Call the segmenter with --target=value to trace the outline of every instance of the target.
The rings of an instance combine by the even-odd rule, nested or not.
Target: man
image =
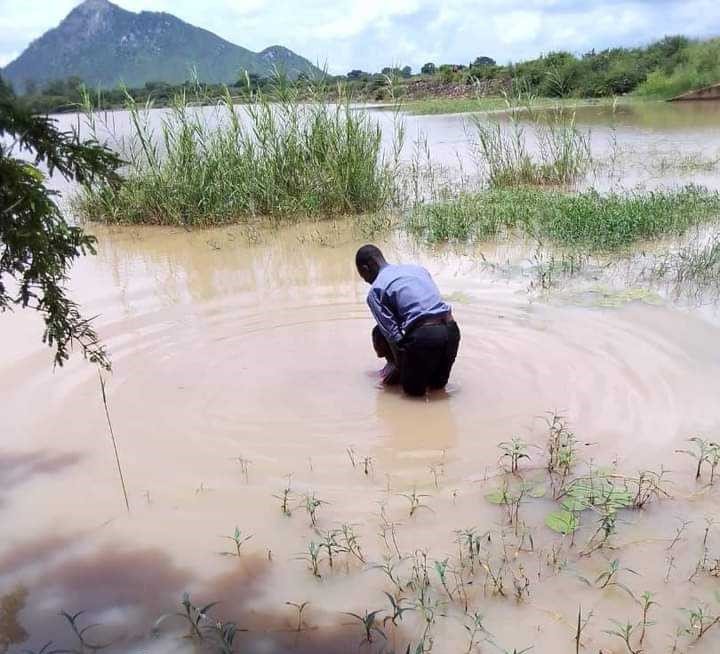
[[[452,316],[451,309],[442,299],[437,287],[427,270],[418,266],[389,264],[380,250],[375,245],[364,245],[356,253],[356,266],[359,274],[371,287],[366,299],[377,324],[373,332],[373,344],[379,357],[387,358],[388,364],[382,373],[385,383],[400,383],[407,395],[424,396],[428,390],[437,390],[446,387],[459,347],[460,331]]]

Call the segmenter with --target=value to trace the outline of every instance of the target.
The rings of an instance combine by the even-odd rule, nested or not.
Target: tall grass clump
[[[508,111],[504,115],[506,119],[491,117],[473,117],[475,145],[480,164],[485,168],[489,184],[494,187],[530,185],[543,186],[570,186],[580,180],[590,167],[591,155],[589,134],[582,131],[575,125],[575,114],[559,105],[548,110],[538,111],[533,107],[533,98],[527,98],[521,102],[507,98],[506,102]]]
[[[352,110],[347,97],[332,106],[297,85],[280,81],[271,96],[252,92],[247,103],[236,107],[229,93],[211,109],[190,107],[184,94],[177,96],[156,127],[152,126],[149,107],[138,107],[129,97],[128,110],[131,121],[131,137],[122,141],[122,152],[127,164],[121,184],[92,186],[84,190],[76,204],[80,216],[90,220],[123,223],[202,225],[231,222],[250,216],[295,216],[353,214],[374,211],[384,206],[391,195],[391,164],[381,157],[381,129],[364,112]]]
[[[693,226],[720,218],[720,195],[692,185],[681,189],[641,193],[601,195],[594,191],[575,193],[526,187],[493,189],[473,194],[465,194],[446,202],[418,206],[409,213],[406,224],[411,231],[430,241],[477,241],[510,229],[540,239],[549,239],[561,245],[578,246],[593,250],[614,250],[638,241],[664,236],[681,235]]]

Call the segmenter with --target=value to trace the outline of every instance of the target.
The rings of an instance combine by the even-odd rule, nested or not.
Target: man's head
[[[373,245],[369,244],[361,247],[356,254],[356,266],[359,274],[368,284],[372,284],[377,277],[379,272],[387,263],[380,249]]]

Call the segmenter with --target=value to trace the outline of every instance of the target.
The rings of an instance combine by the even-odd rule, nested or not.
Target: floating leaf
[[[553,530],[564,535],[571,533],[579,528],[579,520],[576,514],[566,510],[562,510],[551,513],[547,516],[545,521],[547,526]]]
[[[509,504],[513,502],[515,498],[505,489],[498,489],[485,495],[485,499],[492,504],[503,505]]]
[[[547,491],[546,487],[544,483],[532,482],[526,482],[523,487],[525,494],[532,498],[538,499],[544,497]]]
[[[625,508],[633,505],[633,496],[627,489],[621,488],[613,488],[604,498],[609,506],[613,508]]]

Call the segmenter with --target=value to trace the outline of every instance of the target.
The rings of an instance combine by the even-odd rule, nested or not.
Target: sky
[[[117,0],[115,4],[132,11],[167,11],[188,22],[211,31],[232,42],[255,51],[277,44],[284,45],[338,75],[357,68],[373,72],[386,66],[409,65],[416,70],[424,63],[466,63],[478,56],[489,56],[502,63],[533,58],[544,52],[562,49],[577,53],[619,45],[641,45],[669,34],[681,33],[692,37],[720,36],[720,0],[202,0]],[[79,0],[0,0],[0,67],[10,62],[34,39],[58,24]]]

